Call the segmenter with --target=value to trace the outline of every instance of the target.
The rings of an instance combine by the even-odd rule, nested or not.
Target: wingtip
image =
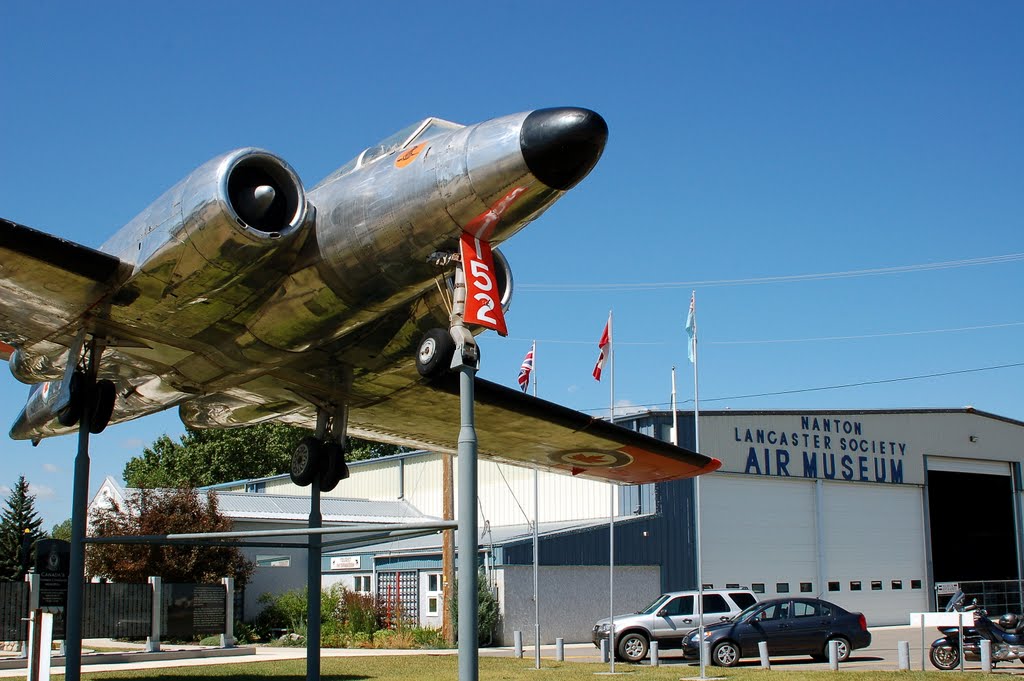
[[[14,351],[14,347],[0,340],[0,359],[8,360]]]

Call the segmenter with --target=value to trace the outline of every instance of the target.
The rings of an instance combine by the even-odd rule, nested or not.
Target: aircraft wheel
[[[319,469],[319,463],[322,456],[323,444],[314,437],[305,437],[299,444],[293,452],[290,471],[290,477],[293,483],[299,486],[307,486],[311,484]]]
[[[58,413],[57,418],[58,422],[63,426],[67,427],[74,426],[80,419],[83,409],[85,386],[85,378],[81,371],[75,370],[70,379],[70,390],[71,398],[69,403],[65,409]]]
[[[112,416],[116,398],[116,388],[112,381],[105,379],[97,382],[94,389],[90,406],[91,412],[89,422],[89,429],[92,434],[99,434],[106,428]]]
[[[324,444],[321,459],[320,484],[322,492],[331,492],[340,481],[349,478],[349,471],[345,459],[344,449],[337,443],[332,442]]]
[[[434,378],[441,375],[450,368],[455,349],[455,345],[448,330],[436,328],[427,332],[419,343],[416,359],[416,367],[420,375],[426,378]]]

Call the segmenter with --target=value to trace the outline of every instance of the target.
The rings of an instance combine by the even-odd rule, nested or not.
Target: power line
[[[813,387],[722,397],[702,398],[702,402],[716,402],[772,396],[788,395],[812,392],[878,385],[959,375],[1003,369],[1024,367],[1024,362],[1012,363],[934,373],[903,377]],[[667,402],[633,405],[637,407],[663,407]],[[589,413],[605,411],[605,408],[592,409],[582,410]],[[683,404],[694,401],[689,399],[676,402]]]
[[[940,262],[822,273],[815,273],[736,279],[702,280],[682,282],[667,282],[574,284],[520,284],[516,287],[523,290],[561,292],[614,291],[630,291],[661,290],[768,284],[807,281],[813,281],[931,271],[973,266],[1000,264],[1024,260],[1024,253],[1009,254]]]

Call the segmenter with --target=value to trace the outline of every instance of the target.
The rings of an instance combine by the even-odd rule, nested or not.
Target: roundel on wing
[[[571,466],[577,468],[615,468],[627,465],[633,462],[633,456],[614,450],[566,450],[551,454],[550,458],[557,463]]]

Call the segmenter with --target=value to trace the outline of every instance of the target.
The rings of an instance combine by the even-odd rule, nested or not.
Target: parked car
[[[616,615],[614,619],[615,633],[615,643],[614,650],[617,658],[631,662],[638,662],[646,658],[651,640],[658,640],[660,649],[681,648],[684,635],[699,625],[695,608],[697,591],[665,592],[643,610],[630,614]],[[707,625],[729,619],[757,601],[755,594],[747,588],[731,589],[708,589],[703,592],[703,622]],[[599,648],[602,640],[608,640],[611,623],[608,617],[597,622],[593,628],[592,640]]]
[[[713,664],[728,667],[736,665],[741,658],[759,656],[758,641],[767,641],[769,655],[808,655],[817,660],[828,660],[828,643],[833,640],[837,641],[839,662],[848,659],[852,651],[869,646],[871,638],[864,615],[857,612],[850,612],[832,603],[814,598],[779,598],[761,602],[749,607],[730,621],[705,626],[704,636],[711,649],[710,659]],[[691,631],[683,640],[684,658],[698,658],[698,631]]]

